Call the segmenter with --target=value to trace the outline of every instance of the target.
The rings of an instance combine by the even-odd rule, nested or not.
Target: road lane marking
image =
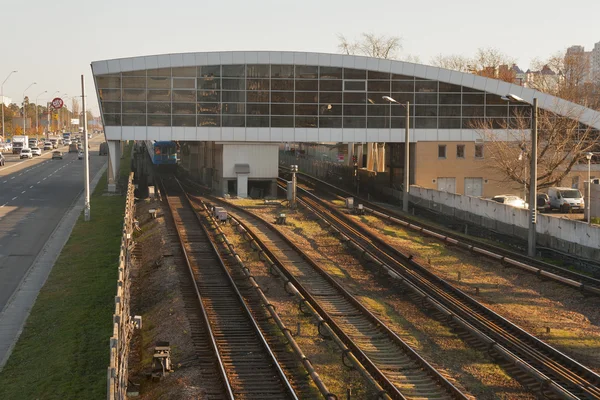
[[[12,178],[11,176],[11,180],[16,178],[14,177],[14,175]]]
[[[48,179],[46,178],[46,177],[42,179],[44,180]]]
[[[21,194],[23,194],[27,191],[22,191]]]
[[[38,181],[37,184],[40,184],[41,181]]]
[[[33,184],[31,187],[30,185],[30,189],[34,187]]]
[[[12,198],[12,201],[16,200],[18,197],[19,196],[16,196]]]

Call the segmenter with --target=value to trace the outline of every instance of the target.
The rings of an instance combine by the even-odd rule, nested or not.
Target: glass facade
[[[401,103],[410,102],[411,127],[418,129],[471,129],[474,121],[485,119],[495,127],[500,128],[511,125],[512,116],[526,113],[530,106],[509,104],[497,95],[457,85],[407,76],[368,70],[304,65],[220,65],[151,69],[95,76],[105,123],[109,126],[253,127],[351,128],[380,129],[405,127],[405,109],[401,105],[389,103],[381,98],[388,95]]]

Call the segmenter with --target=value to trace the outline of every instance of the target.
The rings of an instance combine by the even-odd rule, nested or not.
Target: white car
[[[527,209],[529,204],[524,201],[524,200],[517,196],[513,195],[498,195],[493,197],[492,196],[491,200],[504,204],[515,207],[519,208],[523,208]]]
[[[38,147],[32,147],[31,150],[32,155],[35,156],[41,156],[42,154],[42,150]]]
[[[52,143],[51,142],[47,142],[45,143],[44,144],[44,148],[42,149],[47,150],[52,150],[54,148]]]
[[[20,159],[27,158],[31,159],[33,156],[31,149],[27,148],[23,148],[25,149],[21,149],[20,154]]]

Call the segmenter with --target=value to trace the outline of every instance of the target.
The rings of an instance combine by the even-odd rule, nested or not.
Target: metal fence
[[[117,291],[115,299],[115,311],[113,317],[113,332],[110,341],[110,364],[107,375],[107,400],[113,400],[126,399],[128,376],[128,367],[129,345],[134,328],[130,314],[130,289],[131,283],[129,278],[133,247],[132,232],[135,215],[133,173],[130,173],[127,186],[127,193],[125,211],[119,257]]]

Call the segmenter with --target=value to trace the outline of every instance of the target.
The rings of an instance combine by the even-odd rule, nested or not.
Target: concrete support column
[[[107,140],[108,148],[108,192],[116,192],[116,187],[118,182],[119,176],[121,154],[122,150],[121,141],[117,140]]]
[[[348,159],[346,160],[346,164],[351,167],[354,165],[353,160],[352,162],[353,158],[354,154],[355,154],[354,143],[348,143],[348,149],[347,153],[348,155]]]

